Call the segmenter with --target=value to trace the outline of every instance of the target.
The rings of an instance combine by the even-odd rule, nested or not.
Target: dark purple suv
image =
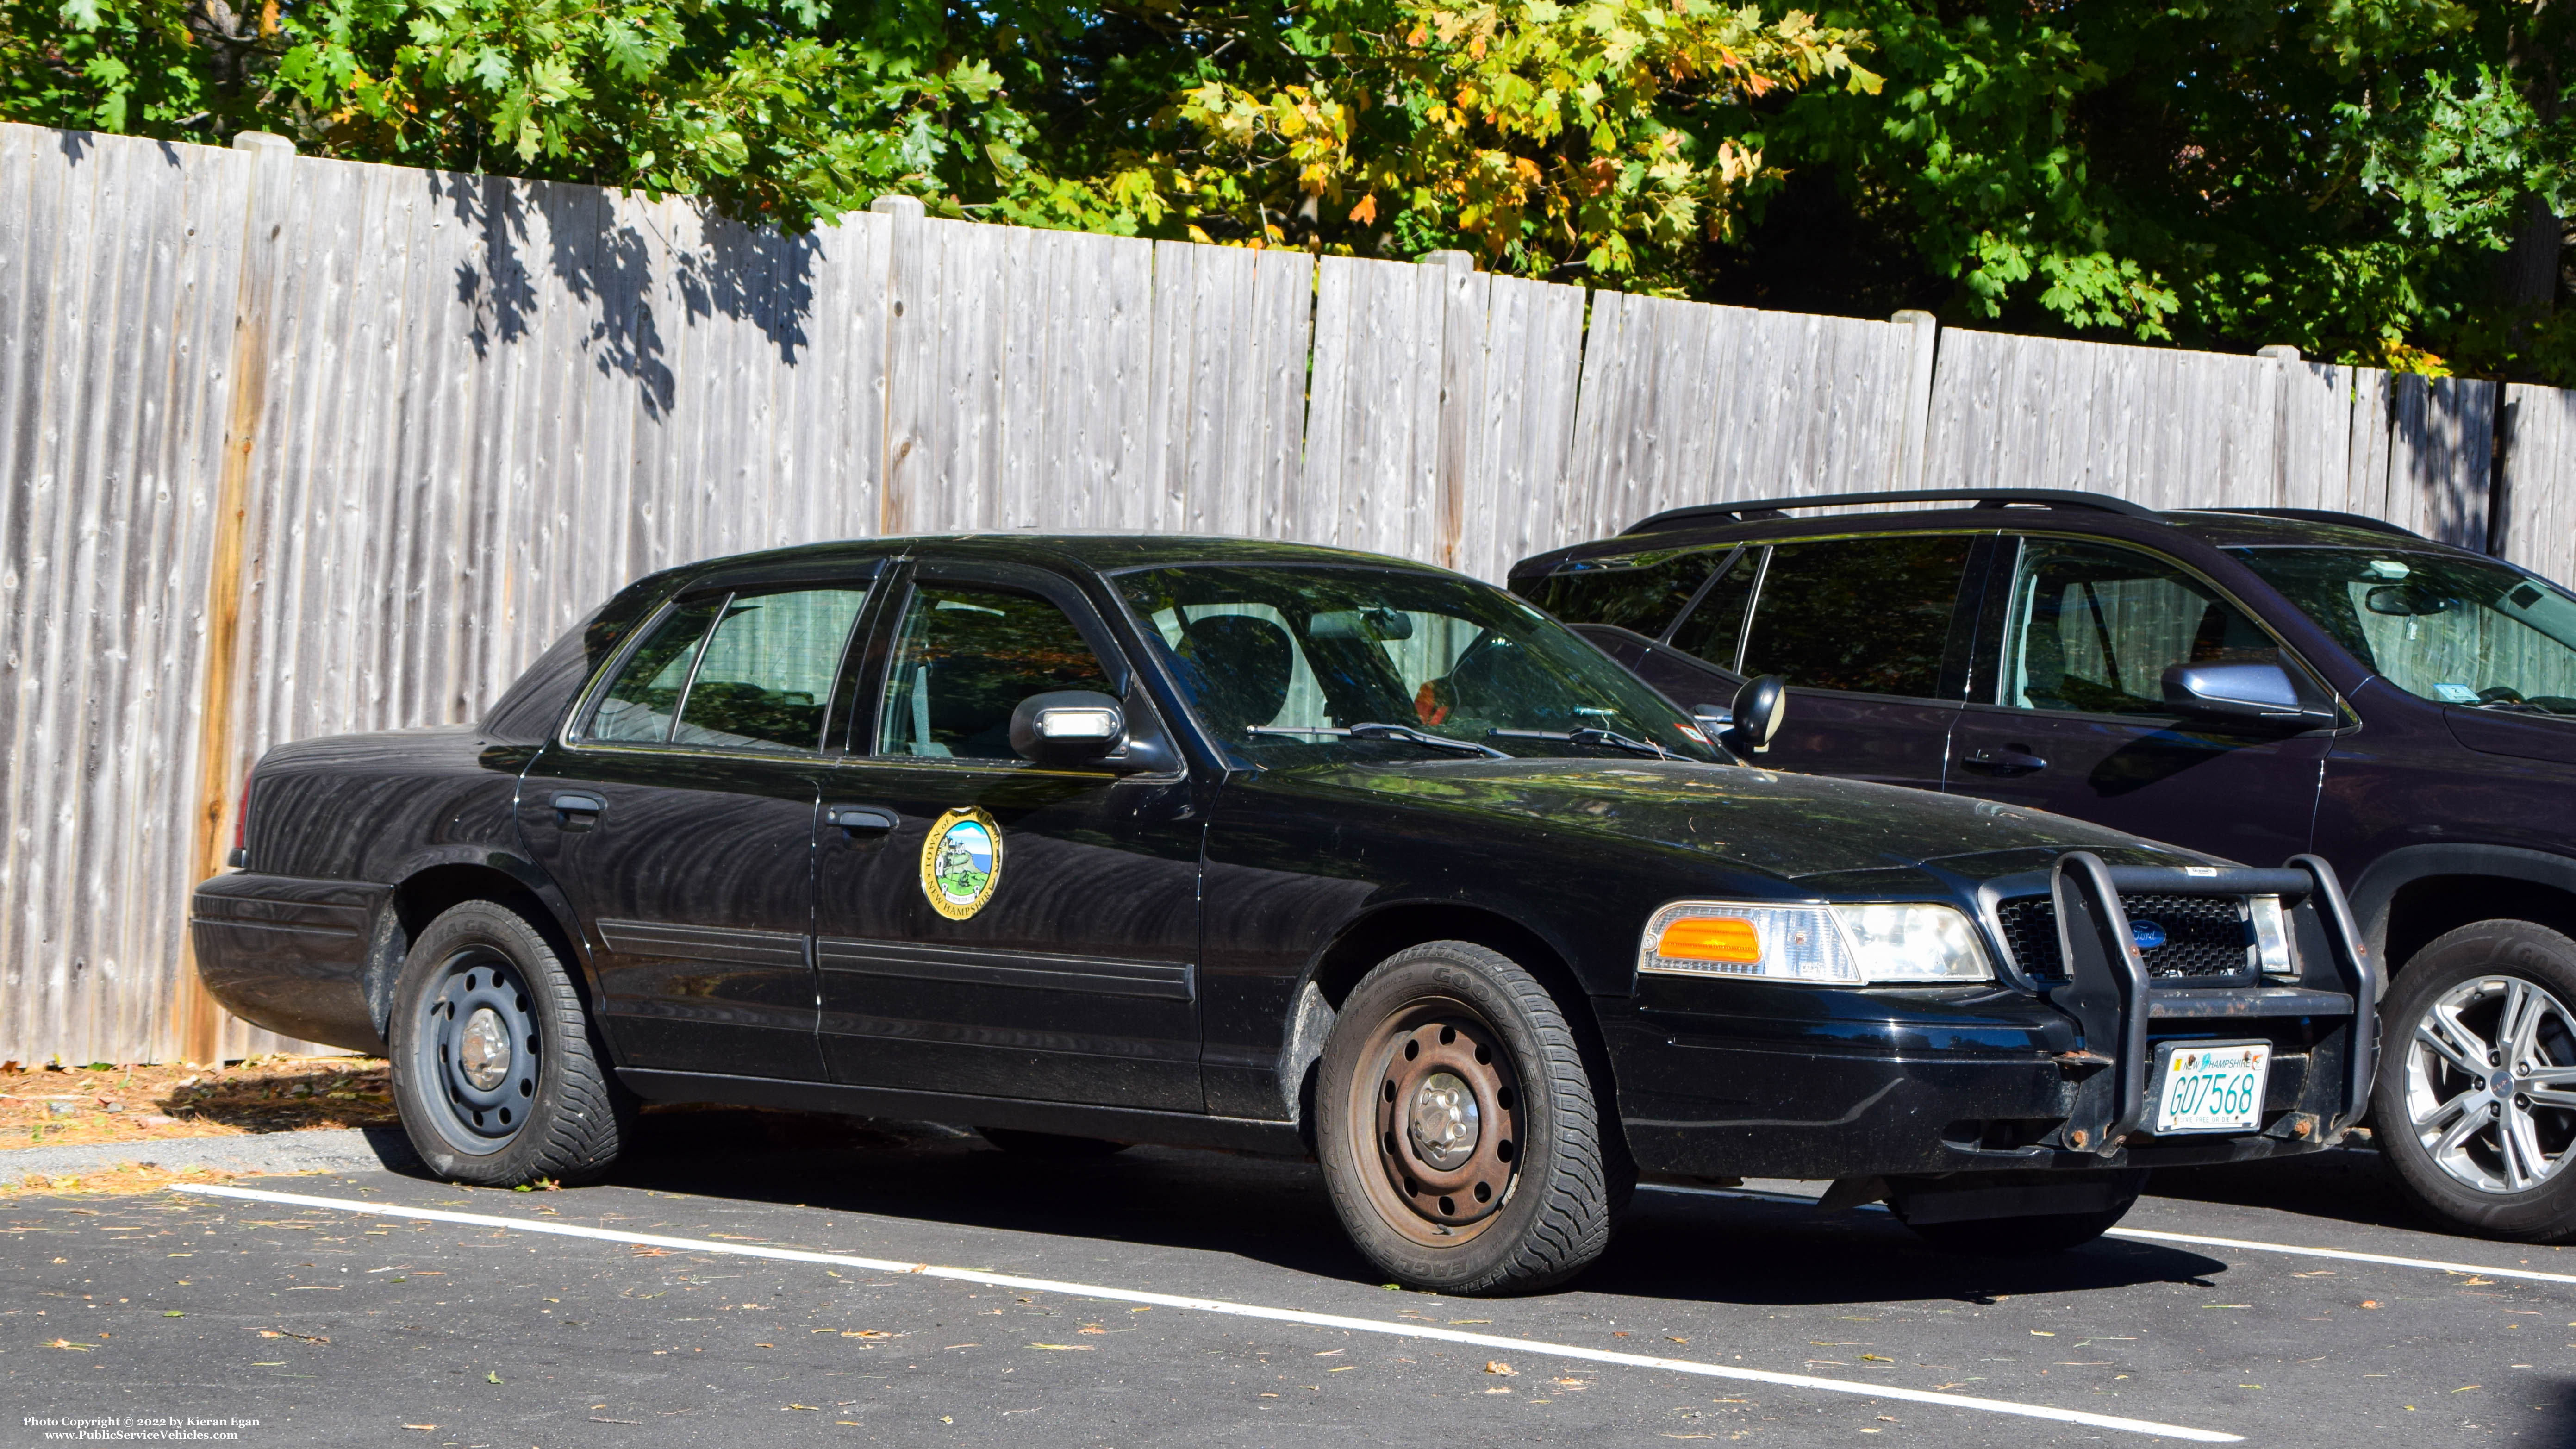
[[[2376,1133],[2409,1196],[2445,1222],[2494,1236],[2542,1242],[2576,1233],[2576,596],[2518,567],[2357,516],[2284,509],[2159,511],[2097,495],[2036,490],[1836,496],[1684,509],[1650,518],[1618,537],[1543,554],[1513,568],[1512,589],[1565,619],[1674,701],[1722,726],[1738,688],[1755,675],[1785,678],[1790,703],[1761,764],[1951,792],[2061,813],[2260,866],[2313,850],[2337,868],[2368,943],[2393,973],[2385,998]],[[2059,945],[2052,921],[1998,922],[2015,955],[2048,957]],[[2150,971],[2189,973],[2191,961],[2153,950],[2167,923],[2138,923]],[[1791,518],[1786,510],[1892,503],[1943,506]]]

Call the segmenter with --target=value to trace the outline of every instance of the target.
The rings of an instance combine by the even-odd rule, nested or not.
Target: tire
[[[549,1179],[566,1184],[594,1179],[610,1168],[631,1128],[635,1101],[611,1076],[606,1053],[557,953],[526,918],[497,902],[469,901],[448,909],[427,926],[409,952],[395,987],[389,1034],[394,1098],[406,1134],[430,1171],[444,1180],[484,1186],[515,1186]]]
[[[2402,1192],[2421,1212],[2451,1229],[2509,1241],[2550,1242],[2576,1235],[2576,940],[2526,921],[2490,920],[2451,930],[2419,951],[2397,976],[2382,1006],[2382,1052],[2372,1104],[2376,1138]],[[2520,1052],[2503,1050],[2511,1038],[2520,1038]]]
[[[1330,1198],[1350,1239],[1375,1268],[1406,1286],[1464,1295],[1533,1292],[1570,1279],[1607,1248],[1623,1188],[1616,1122],[1600,1105],[1573,1031],[1556,1001],[1530,973],[1506,956],[1468,942],[1441,941],[1409,948],[1376,966],[1344,1000],[1322,1054],[1316,1092],[1317,1146]]]
[[[995,1148],[1017,1156],[1059,1161],[1102,1158],[1124,1151],[1132,1144],[1102,1139],[1015,1129],[980,1127],[976,1130]]]
[[[2113,1208],[2091,1213],[2037,1215],[1929,1224],[1908,1224],[1909,1229],[1934,1249],[1962,1255],[2005,1258],[2034,1257],[2066,1251],[2094,1241],[2119,1223],[2136,1200],[2135,1193]]]

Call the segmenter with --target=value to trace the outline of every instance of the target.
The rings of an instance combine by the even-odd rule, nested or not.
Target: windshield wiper
[[[1549,731],[1510,729],[1489,729],[1488,737],[1540,739],[1615,748],[1634,754],[1668,760],[1681,758],[1665,748],[1650,741],[1637,739],[1600,727],[1581,727],[1567,731]]]
[[[1404,725],[1376,722],[1361,722],[1347,727],[1247,726],[1250,734],[1319,735],[1365,739],[1394,739],[1419,744],[1430,748],[1478,755],[1489,758],[1504,759],[1512,758],[1507,752],[1476,742],[1432,734]]]

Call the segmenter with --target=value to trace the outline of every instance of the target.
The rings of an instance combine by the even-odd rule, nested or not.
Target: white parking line
[[[987,1286],[1038,1291],[1414,1339],[1426,1339],[1535,1355],[2024,1417],[2199,1442],[2241,1442],[2243,1436],[2189,1427],[2038,1405],[1674,1359],[1508,1337],[1080,1283],[1045,1280],[952,1267],[612,1230],[569,1224],[205,1184],[173,1184],[178,1192],[405,1219],[442,1222],[730,1256],[859,1268],[868,1272],[908,1274]]]
[[[2525,1268],[2511,1268],[2359,1252],[2355,1251],[2119,1227],[2114,1227],[2105,1236],[2137,1240],[2275,1253],[2438,1271],[2453,1274],[2484,1275],[2563,1284],[2576,1284],[2576,1274],[2553,1273]],[[1640,1184],[1640,1190],[1811,1206],[1818,1200],[1814,1197],[1759,1189],[1722,1189],[1669,1184]],[[1886,1212],[1884,1206],[1872,1203],[1859,1210]]]

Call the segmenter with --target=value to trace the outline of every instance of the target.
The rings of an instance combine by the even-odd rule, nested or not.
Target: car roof
[[[2144,543],[2181,537],[2212,548],[2280,546],[2341,547],[2445,553],[2480,559],[2486,555],[2425,538],[2381,521],[2320,510],[2281,509],[2256,511],[2218,508],[2153,511],[2130,505],[2114,509],[2079,505],[1967,504],[1904,510],[1731,517],[1718,504],[1704,521],[1680,510],[1645,521],[1628,532],[1562,548],[1521,561],[1511,569],[1515,575],[1541,574],[1585,560],[1837,534],[1888,532],[2023,529],[2092,535]]]
[[[1432,575],[1449,573],[1429,565],[1367,552],[1290,542],[1203,535],[1109,531],[1044,533],[1017,530],[831,541],[708,559],[689,566],[692,573],[776,564],[787,566],[869,561],[895,554],[936,550],[953,556],[1061,567],[1069,565],[1105,573],[1134,568],[1202,564],[1291,564],[1376,567]]]

